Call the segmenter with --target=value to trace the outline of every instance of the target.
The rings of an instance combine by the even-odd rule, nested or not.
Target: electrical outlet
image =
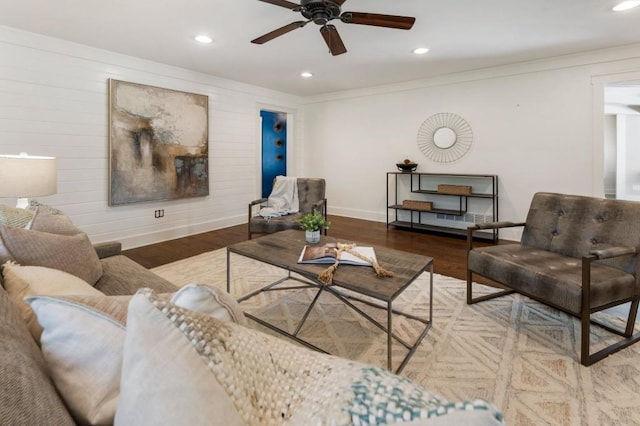
[[[164,216],[164,209],[159,209],[154,211],[154,217],[157,218],[163,218]]]

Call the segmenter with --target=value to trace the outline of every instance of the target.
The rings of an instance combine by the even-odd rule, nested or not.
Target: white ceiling
[[[316,25],[310,24],[262,45],[251,44],[250,40],[279,27],[301,19],[300,15],[288,9],[254,0],[0,0],[0,24],[256,85],[303,96],[407,81],[451,73],[612,47],[640,43],[640,8],[617,13],[611,11],[617,0],[347,0],[341,10],[413,16],[417,18],[413,29],[407,31],[334,22],[348,50],[346,54],[334,57],[330,55]],[[192,39],[201,32],[213,37],[213,44],[201,45]],[[419,46],[429,47],[431,52],[422,56],[411,55],[411,50]],[[300,71],[312,71],[313,79],[301,79]]]

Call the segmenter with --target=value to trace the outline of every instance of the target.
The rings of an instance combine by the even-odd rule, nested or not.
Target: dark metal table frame
[[[331,294],[347,306],[387,334],[387,369],[392,370],[392,344],[394,339],[409,351],[395,372],[400,373],[413,355],[432,326],[433,302],[433,259],[425,257],[426,264],[415,274],[397,294],[387,300],[383,300],[370,294],[366,295],[352,288],[347,290],[353,293],[359,293],[377,300],[366,300],[358,295],[348,294],[337,285],[325,285],[318,281],[316,273],[308,273],[302,266],[296,267],[280,263],[276,264],[255,253],[248,253],[237,247],[257,240],[227,246],[227,292],[231,293],[231,257],[232,253],[281,268],[288,272],[285,276],[237,299],[238,303],[249,299],[263,292],[314,288],[318,289],[316,293],[292,334],[245,311],[245,315],[252,320],[309,348],[324,353],[328,352],[302,339],[298,335],[310,314],[323,292]],[[430,275],[429,288],[429,309],[428,320],[393,308],[393,302],[421,273],[429,270]],[[393,332],[393,315],[398,315],[421,323],[425,326],[417,339],[412,343],[406,341]],[[351,301],[358,302],[379,309],[386,310],[387,314],[386,325],[375,319]],[[282,285],[291,280],[301,283],[298,285]],[[320,265],[323,269],[329,265]],[[327,237],[322,238],[328,240],[334,240]],[[370,271],[374,280],[374,272]],[[284,231],[288,233],[297,231]],[[392,270],[394,265],[389,265]]]

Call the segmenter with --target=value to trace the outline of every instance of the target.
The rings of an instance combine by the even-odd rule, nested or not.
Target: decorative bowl
[[[404,173],[409,173],[415,171],[418,165],[419,164],[411,162],[413,163],[396,163],[398,170]]]

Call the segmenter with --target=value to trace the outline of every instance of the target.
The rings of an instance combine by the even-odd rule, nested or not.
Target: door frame
[[[254,175],[255,181],[255,185],[254,189],[256,197],[260,197],[262,190],[262,119],[259,113],[263,110],[273,112],[286,114],[287,124],[287,129],[286,136],[287,140],[286,161],[286,174],[289,176],[295,176],[298,171],[297,163],[298,145],[295,137],[298,133],[297,118],[298,116],[297,109],[283,106],[268,104],[256,103],[256,133],[255,170]]]
[[[593,159],[592,190],[594,195],[600,197],[605,197],[604,178],[604,136],[605,128],[604,124],[605,108],[604,104],[605,100],[604,94],[606,85],[611,83],[634,80],[640,80],[640,71],[628,71],[626,72],[615,72],[598,75],[592,75],[591,79],[592,89],[593,110],[592,115],[592,149]]]

